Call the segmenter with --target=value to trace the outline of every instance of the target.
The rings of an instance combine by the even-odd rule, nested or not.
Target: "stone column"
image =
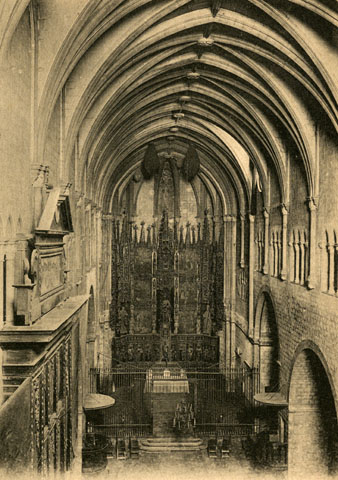
[[[236,318],[234,310],[232,308],[231,315],[231,325],[230,344],[230,367],[234,368],[235,366],[235,357],[236,337]]]
[[[328,243],[327,247],[329,259],[328,265],[329,267],[328,290],[328,293],[334,295],[335,293],[334,284],[335,268],[335,243],[333,238],[332,236],[332,241]]]
[[[316,247],[317,229],[317,205],[316,201],[312,196],[308,200],[308,205],[310,216],[310,221],[309,244],[309,260],[308,264],[309,272],[307,280],[307,287],[312,290],[318,283],[318,276],[317,253]],[[331,253],[330,256],[331,259]]]
[[[269,272],[269,212],[267,208],[264,208],[263,212],[264,220],[264,251],[263,270],[263,274],[267,275]]]
[[[91,268],[92,256],[92,247],[93,249],[92,240],[92,226],[91,217],[92,211],[91,202],[89,199],[85,199],[85,216],[84,220],[85,226],[84,236],[85,246],[84,244],[85,250],[85,272],[89,272]]]
[[[230,345],[231,331],[230,319],[231,313],[231,305],[229,301],[225,306],[224,310],[225,324],[225,367],[229,369],[231,362],[231,343]]]
[[[241,234],[240,253],[240,267],[243,268],[244,268],[245,264],[244,251],[245,233],[245,216],[241,213],[240,212],[241,230]]]
[[[282,258],[281,269],[281,273],[280,277],[282,281],[287,279],[287,232],[288,214],[288,210],[285,204],[281,204],[282,222]]]
[[[264,250],[263,269],[263,273],[264,275],[268,275],[269,271],[269,236],[270,216],[269,209],[265,208],[263,209],[264,225]]]
[[[111,281],[112,253],[112,216],[109,214],[103,214],[101,222],[102,229],[101,242],[101,253],[100,257],[101,269],[101,282],[100,287],[102,292],[101,295],[104,295],[103,304],[103,309],[106,310],[111,300],[112,288]]]
[[[300,277],[299,258],[299,232],[297,229],[295,232],[294,244],[295,258],[295,283],[299,284],[300,282]]]
[[[32,190],[33,217],[33,229],[37,227],[43,210],[46,195],[46,191],[48,187],[48,181],[49,167],[37,164],[31,164],[31,180],[33,189]]]
[[[255,216],[250,214],[248,215],[249,221],[249,311],[248,309],[249,317],[249,329],[248,333],[250,338],[254,337],[253,336],[253,332],[254,318],[253,320],[254,312],[254,278],[255,256],[254,231],[255,223]]]
[[[84,271],[84,267],[85,263],[82,259],[83,254],[85,245],[85,236],[84,229],[85,231],[84,218],[84,195],[80,194],[77,201],[76,206],[76,213],[75,217],[76,225],[76,266],[75,264],[76,272],[76,284],[78,287],[81,282]],[[79,290],[77,293],[80,294]]]
[[[2,327],[4,319],[3,317],[4,315],[4,297],[5,293],[3,289],[4,285],[4,279],[3,275],[4,271],[4,262],[5,248],[4,250],[5,244],[2,242],[0,242],[0,328]]]
[[[236,273],[237,269],[236,254],[236,246],[237,224],[236,217],[232,216],[232,226],[231,241],[232,251],[231,262],[232,266],[231,271],[231,300],[230,323],[230,338],[229,345],[230,363],[229,367],[234,367],[235,357],[234,352],[235,348],[236,328],[235,318],[236,294]]]
[[[230,271],[231,279],[231,304],[234,308],[236,301],[236,274],[237,270],[236,253],[236,242],[237,224],[236,219],[233,215],[232,220],[231,245],[231,267]]]
[[[227,215],[224,218],[224,298],[226,302],[231,300],[231,277],[230,273],[231,261],[231,236],[230,238],[231,232],[231,216]]]
[[[7,284],[6,293],[6,325],[14,325],[14,313],[15,291],[13,285],[15,282],[14,274],[15,270],[15,257],[16,245],[14,241],[12,241],[7,243],[6,254],[6,275],[7,279],[6,284]]]

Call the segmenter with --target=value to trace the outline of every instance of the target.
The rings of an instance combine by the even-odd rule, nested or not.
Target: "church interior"
[[[0,198],[0,473],[73,478],[136,478],[137,471],[156,479],[166,470],[174,475],[188,468],[195,478],[234,478],[234,471],[246,478],[268,474],[283,478],[322,478],[338,476],[338,220],[338,81],[338,6],[335,0],[2,0],[0,7],[0,152],[2,176]]]

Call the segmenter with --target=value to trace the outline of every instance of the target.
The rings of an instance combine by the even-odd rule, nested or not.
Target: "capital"
[[[269,208],[265,207],[263,209],[263,215],[265,219],[269,218],[269,216],[270,214],[268,209]]]
[[[316,198],[314,197],[308,197],[307,200],[308,207],[310,211],[310,212],[316,210],[318,207],[318,203]]]
[[[288,214],[288,209],[286,204],[285,203],[281,203],[283,204],[280,204],[280,207],[282,215],[284,216]]]

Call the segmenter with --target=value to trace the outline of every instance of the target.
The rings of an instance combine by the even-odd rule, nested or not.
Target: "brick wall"
[[[338,387],[337,368],[336,362],[337,354],[337,299],[329,295],[315,291],[309,291],[304,287],[255,273],[255,306],[261,291],[262,287],[270,291],[274,306],[277,324],[280,347],[281,377],[281,388],[284,394],[287,394],[292,365],[297,347],[303,341],[312,341],[322,353],[325,358],[336,386]]]
[[[327,473],[330,462],[331,439],[334,432],[332,426],[335,413],[330,386],[324,369],[315,353],[310,350],[303,350],[298,356],[293,369],[290,388],[289,405],[289,468],[291,475],[306,469],[313,474]]]

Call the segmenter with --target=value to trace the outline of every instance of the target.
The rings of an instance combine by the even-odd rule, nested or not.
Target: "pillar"
[[[263,212],[264,222],[264,253],[263,270],[263,274],[267,275],[269,272],[269,212],[267,208],[264,208]]]
[[[235,318],[236,294],[236,273],[237,269],[236,254],[236,244],[237,226],[237,222],[235,217],[233,215],[232,220],[231,245],[232,249],[231,264],[231,300],[230,323],[230,345],[229,349],[230,353],[230,367],[234,367],[235,359],[234,351],[235,349],[236,327]],[[244,238],[244,228],[242,228],[243,236]]]
[[[225,367],[229,369],[231,362],[231,341],[230,343],[231,337],[231,305],[229,301],[225,306],[224,310],[225,324]]]
[[[249,317],[249,331],[248,333],[250,338],[253,338],[254,314],[254,278],[255,256],[254,231],[255,223],[255,216],[250,214],[249,213],[248,219],[249,217],[249,311],[248,309]]]
[[[243,268],[244,268],[245,264],[244,251],[245,233],[245,218],[243,214],[241,213],[240,212],[241,231],[241,235],[240,254],[240,267]]]
[[[236,240],[237,224],[236,219],[235,217],[231,217],[232,222],[231,241],[231,267],[230,271],[231,279],[231,304],[233,308],[234,308],[236,301],[236,273],[237,269],[236,254]]]
[[[280,276],[281,280],[286,280],[287,278],[287,232],[288,214],[288,210],[285,204],[281,204],[282,222],[282,253],[281,272]]]
[[[308,205],[310,217],[309,248],[309,260],[308,267],[309,271],[307,281],[307,287],[310,289],[314,289],[318,282],[318,276],[317,253],[316,247],[317,227],[317,205],[315,200],[312,196],[308,200]]]
[[[15,291],[13,285],[15,282],[14,274],[15,272],[15,258],[16,246],[15,242],[12,241],[7,243],[6,254],[6,272],[7,276],[6,303],[6,326],[14,325],[14,313]]]
[[[4,266],[5,244],[2,242],[0,242],[0,327],[2,327],[4,320],[4,301],[6,293],[4,290],[4,275],[3,277],[4,271]]]

